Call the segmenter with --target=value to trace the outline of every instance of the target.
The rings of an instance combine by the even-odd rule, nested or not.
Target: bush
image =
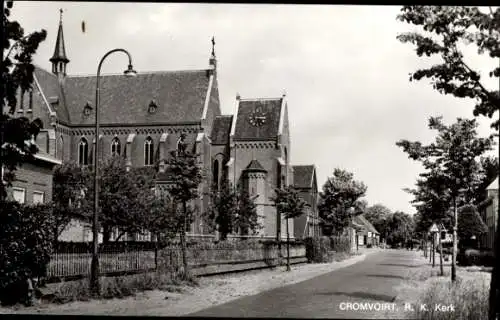
[[[494,257],[493,252],[489,251],[481,251],[474,249],[465,249],[467,250],[462,250],[458,253],[457,257],[457,261],[458,265],[463,266],[485,266],[489,267],[494,265]]]
[[[330,250],[332,250],[338,252],[351,252],[351,244],[350,240],[348,236],[333,236],[331,237],[330,238]]]
[[[327,237],[322,237],[318,238],[305,238],[306,252],[306,256],[309,263],[318,263],[329,262],[330,258],[329,253],[331,245],[330,239]]]
[[[49,205],[26,206],[11,201],[0,203],[0,257],[0,301],[4,304],[14,304],[18,302],[29,304],[33,289],[32,282],[36,278],[45,276],[55,238],[53,216]]]

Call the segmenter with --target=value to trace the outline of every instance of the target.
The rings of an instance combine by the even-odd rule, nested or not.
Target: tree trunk
[[[440,257],[440,275],[443,276],[444,276],[443,261],[443,252],[441,236],[441,224],[439,227],[439,247],[440,253],[439,251]]]
[[[434,269],[435,265],[435,258],[436,248],[435,233],[432,233],[432,266]]]
[[[289,245],[290,241],[289,232],[289,224],[288,226],[289,220],[287,216],[286,220],[286,224],[287,240],[287,271],[291,271],[290,264],[290,256]]]
[[[454,216],[453,237],[453,243],[452,256],[451,277],[452,282],[456,281],[456,267],[457,247],[457,235],[458,223],[457,214],[458,216],[457,209],[457,205],[456,196],[454,199]]]
[[[494,264],[492,272],[491,280],[490,284],[489,307],[489,320],[495,320],[499,318],[499,313],[498,302],[500,299],[499,276],[500,264],[500,236],[498,230],[498,223],[497,221],[494,230],[495,230],[494,253],[495,251],[494,260]]]
[[[183,205],[183,229],[180,234],[180,239],[182,254],[182,258],[184,270],[184,272],[182,276],[185,280],[189,279],[189,273],[187,257],[187,250],[186,241],[185,237],[187,228],[187,204],[184,200]]]

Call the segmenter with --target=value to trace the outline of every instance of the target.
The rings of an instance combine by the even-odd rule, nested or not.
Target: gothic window
[[[151,114],[155,113],[157,109],[157,105],[155,101],[153,99],[148,106],[148,112]]]
[[[118,137],[114,137],[111,143],[111,155],[114,156],[119,156],[121,153],[121,145],[119,140]]]
[[[220,160],[216,159],[213,164],[213,185],[215,186],[216,190],[218,190],[220,189],[219,182],[219,161]]]
[[[148,136],[145,141],[144,146],[144,162],[146,166],[150,166],[153,165],[154,153],[154,147],[152,138]]]
[[[87,165],[88,163],[88,143],[86,139],[82,137],[79,143],[78,160],[80,165]]]

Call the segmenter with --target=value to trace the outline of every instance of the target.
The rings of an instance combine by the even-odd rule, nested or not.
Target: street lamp
[[[100,76],[102,64],[107,57],[113,53],[118,52],[124,52],[128,57],[129,62],[127,68],[124,72],[124,76],[131,77],[137,74],[133,68],[131,55],[124,49],[113,49],[106,53],[102,58],[98,66],[96,82],[95,131],[94,165],[94,202],[93,225],[93,250],[91,266],[91,276],[90,283],[91,291],[93,296],[99,296],[100,292],[99,279],[99,269],[98,250],[99,246],[98,241],[98,222],[99,200],[99,164],[98,160],[99,148],[99,117],[100,95]]]

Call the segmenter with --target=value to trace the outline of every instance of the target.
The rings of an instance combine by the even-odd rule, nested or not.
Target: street
[[[199,317],[272,317],[301,318],[384,318],[385,312],[376,310],[368,311],[359,310],[359,303],[371,303],[374,308],[382,306],[391,307],[396,294],[394,289],[404,278],[409,269],[419,266],[422,262],[417,259],[421,252],[401,250],[385,250],[370,255],[363,261],[348,267],[325,274],[306,281],[268,291],[255,295],[242,298],[217,306],[187,315]],[[403,305],[395,305],[395,316],[398,309],[402,309]],[[345,310],[350,307],[357,310]]]

